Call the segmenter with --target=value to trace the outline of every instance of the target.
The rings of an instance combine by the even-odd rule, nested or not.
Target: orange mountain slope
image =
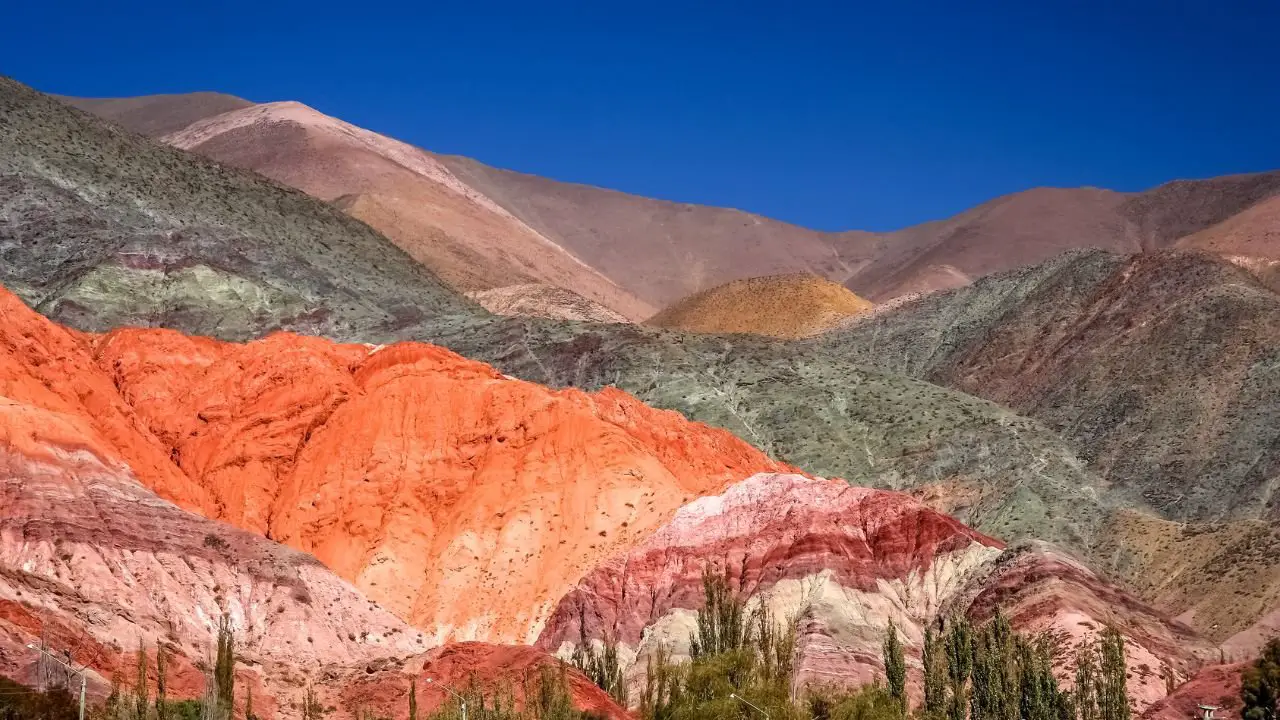
[[[168,499],[313,554],[371,598],[441,640],[531,641],[554,603],[589,567],[637,542],[685,502],[759,472],[787,469],[727,432],[689,422],[675,412],[655,410],[619,391],[558,391],[505,377],[489,367],[433,346],[409,343],[377,348],[283,334],[242,345],[188,337],[172,331],[127,329],[96,337],[81,336],[48,322],[7,293],[0,294],[0,391],[22,393],[28,402],[87,422],[133,466],[136,476]]]

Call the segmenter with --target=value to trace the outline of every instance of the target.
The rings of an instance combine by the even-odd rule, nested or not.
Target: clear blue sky
[[[359,125],[438,151],[468,155],[493,165],[674,200],[736,207],[820,229],[889,229],[949,215],[997,195],[1039,185],[1142,189],[1170,179],[1280,168],[1280,1],[1157,1],[785,3],[555,2],[237,2],[33,1],[8,4],[0,30],[0,71],[44,91],[93,97],[216,89],[257,101],[295,99]]]

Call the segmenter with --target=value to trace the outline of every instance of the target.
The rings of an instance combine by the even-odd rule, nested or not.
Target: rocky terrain
[[[445,314],[483,314],[482,309],[443,286],[438,279],[380,235],[327,204],[254,175],[168,148],[81,112],[8,79],[0,78],[0,275],[0,283],[45,314],[87,329],[103,330],[125,324],[178,325],[192,332],[247,339],[279,326],[327,336],[383,335],[428,317]]]
[[[848,318],[869,310],[873,305],[838,284],[813,275],[783,275],[738,280],[689,296],[666,308],[645,322],[652,326],[706,333],[750,333],[785,339],[807,337],[829,330]]]
[[[653,312],[650,306],[632,296],[458,178],[445,165],[426,152],[322,114],[298,102],[258,104],[211,117],[164,136],[166,143],[236,167],[246,168],[330,202],[378,230],[454,288],[466,292],[532,282],[568,288],[631,319],[642,319]]]
[[[171,643],[193,688],[213,617],[226,605],[273,646],[246,669],[272,703],[293,703],[304,678],[323,671],[347,713],[400,703],[410,674],[432,662],[517,675],[551,660],[529,648],[437,644],[466,639],[532,643],[566,652],[586,618],[591,638],[619,637],[632,660],[648,638],[683,638],[705,560],[724,560],[750,598],[805,614],[804,677],[871,678],[885,621],[900,621],[913,651],[923,627],[954,610],[981,619],[1003,606],[1018,627],[1075,641],[1113,623],[1129,638],[1131,684],[1160,713],[1164,668],[1185,679],[1205,658],[1239,659],[1280,626],[1277,424],[1277,271],[1265,243],[1280,173],[1172,183],[1144,193],[1043,189],[998,199],[955,218],[887,235],[814,233],[735,211],[683,206],[543,180],[431,155],[289,103],[223,109],[224,97],[99,103],[92,109],[209,154],[249,151],[259,135],[282,151],[249,159],[298,169],[320,199],[124,131],[5,79],[0,81],[0,280],[17,294],[0,293],[0,452],[9,478],[0,523],[0,665],[20,676],[31,637],[89,638],[100,678],[128,659],[137,637]],[[516,268],[496,271],[474,298],[518,317],[495,317],[426,270],[441,237],[413,230],[389,239],[339,208],[399,232],[404,209],[373,185],[344,191],[311,164],[330,151],[361,164],[435,188],[410,204],[439,206],[454,230],[542,242],[649,307],[746,275],[809,271],[886,302],[813,339],[793,340],[602,323],[604,300]],[[319,616],[326,597],[353,613]],[[169,622],[179,608],[200,608],[186,625]],[[1164,250],[1182,243],[1217,255]],[[452,267],[489,273],[488,261]]]
[[[178,131],[178,118],[204,124],[198,142],[186,131],[168,140],[238,166],[251,168],[325,199],[342,198],[344,205],[466,291],[530,282],[530,278],[578,292],[636,321],[684,297],[735,280],[786,273],[809,273],[842,283],[861,296],[879,302],[907,294],[959,287],[981,276],[1042,262],[1070,249],[1096,248],[1126,253],[1170,248],[1181,239],[1224,223],[1209,236],[1182,244],[1236,246],[1246,237],[1264,237],[1275,227],[1268,214],[1250,209],[1280,194],[1280,172],[1170,182],[1139,194],[1091,188],[1037,188],[997,198],[955,216],[887,233],[814,231],[737,210],[661,201],[494,168],[465,157],[433,155],[308,110],[309,117],[265,119],[282,113],[296,115],[298,103],[273,103],[245,110],[238,98],[208,94],[111,100],[67,100],[153,137],[159,125]],[[466,196],[523,224],[480,230],[476,208],[436,191],[407,202],[406,188],[423,182],[401,171],[429,161],[466,189]],[[535,236],[607,279],[589,276],[582,267],[551,271],[554,260],[530,238]],[[512,264],[493,252],[497,231],[504,249],[529,247],[528,259]],[[1267,242],[1251,240],[1246,253],[1280,259]],[[316,133],[336,125],[344,128],[337,140],[317,141]],[[403,164],[404,155],[376,149],[396,146],[417,159]]]
[[[902,632],[917,674],[924,629],[956,611],[984,621],[998,605],[1010,614],[1015,626],[1028,632],[1052,631],[1064,639],[1067,650],[1110,622],[1129,637],[1129,661],[1135,671],[1130,690],[1140,707],[1164,696],[1163,667],[1187,677],[1210,648],[1187,627],[1167,621],[1156,611],[1105,582],[1077,562],[1041,549],[1002,550],[1002,545],[903,495],[854,487],[842,482],[788,475],[759,475],[689,504],[641,544],[594,569],[560,603],[537,643],[566,656],[585,635],[588,641],[616,641],[629,666],[628,677],[633,686],[642,686],[645,662],[662,644],[678,657],[687,655],[697,609],[704,604],[702,574],[708,567],[725,574],[736,593],[768,608],[775,620],[797,624],[797,683],[869,683],[882,673],[880,643],[891,620]]]
[[[629,321],[626,317],[599,303],[590,300],[570,290],[547,284],[521,284],[468,293],[468,296],[490,312],[498,315],[567,320],[596,323],[625,323]]]

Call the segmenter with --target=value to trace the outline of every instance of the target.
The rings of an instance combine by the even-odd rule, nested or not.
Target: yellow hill
[[[848,317],[868,311],[873,305],[839,284],[808,274],[791,274],[737,280],[689,296],[668,307],[645,322],[649,325],[705,333],[750,333],[786,339],[806,337],[824,332]]]

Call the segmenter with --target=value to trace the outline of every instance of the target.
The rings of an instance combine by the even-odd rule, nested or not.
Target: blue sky
[[[0,28],[0,71],[45,91],[95,97],[214,89],[259,101],[290,99],[435,151],[468,155],[497,166],[678,201],[730,206],[820,229],[891,229],[952,214],[992,197],[1038,185],[1141,189],[1172,179],[1280,168],[1280,2],[1254,2],[1092,2],[675,3],[431,2],[85,2],[14,2]]]

